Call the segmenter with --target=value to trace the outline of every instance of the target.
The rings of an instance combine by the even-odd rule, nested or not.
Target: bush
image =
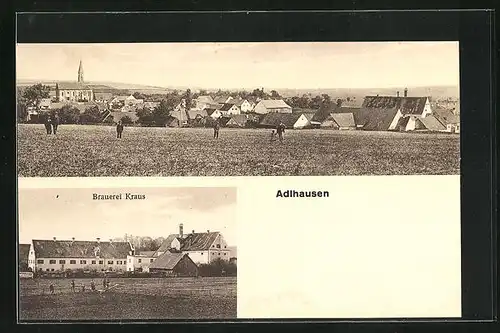
[[[205,277],[211,277],[232,276],[237,276],[237,267],[235,263],[231,262],[219,258],[215,258],[211,263],[207,264],[199,264],[199,275]]]
[[[121,118],[122,124],[131,124],[133,123],[132,119],[128,116],[125,116]]]

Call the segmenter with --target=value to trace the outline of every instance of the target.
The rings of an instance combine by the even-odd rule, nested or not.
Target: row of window
[[[214,245],[211,246],[214,247],[221,248],[221,244],[216,244],[216,246]],[[226,246],[223,247],[226,248]]]
[[[142,259],[138,259],[138,263],[142,263]],[[152,263],[154,260],[155,259],[150,259],[150,263]],[[129,264],[131,261],[131,259],[129,259]]]
[[[118,265],[126,264],[126,262],[124,261],[119,260],[115,263]],[[37,264],[44,264],[44,260],[42,259],[38,259],[37,262]],[[49,260],[49,264],[56,264],[57,262],[57,260]],[[114,262],[113,260],[110,260],[106,262],[108,265],[112,265]],[[66,260],[59,260],[59,264],[66,264]],[[69,260],[69,264],[76,264],[76,260]],[[80,260],[80,264],[87,264],[87,260]],[[99,265],[105,264],[103,260],[99,260]],[[91,263],[91,264],[95,265],[97,262],[96,260],[92,260]]]
[[[49,269],[48,267],[46,270],[47,272],[52,271],[52,272],[56,270],[53,268]],[[110,271],[114,270],[112,268],[108,268],[107,270]],[[42,268],[39,268],[38,271],[43,271]],[[101,271],[107,271],[105,270],[107,269],[101,269]]]

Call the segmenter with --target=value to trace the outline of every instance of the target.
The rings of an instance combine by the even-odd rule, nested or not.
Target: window
[[[38,261],[37,259],[37,264],[44,264],[44,260],[40,259]]]
[[[76,260],[70,260],[70,264],[76,264]]]
[[[200,254],[203,255],[203,252]]]
[[[64,264],[67,262],[64,260],[59,260],[59,264]]]
[[[212,247],[215,247],[215,245],[212,245]]]
[[[92,262],[92,264],[96,264],[96,260],[92,260],[91,264]]]
[[[113,264],[113,261],[108,261],[108,264],[111,265]]]
[[[128,259],[128,262],[131,263],[131,259]]]
[[[223,247],[226,248],[226,246]]]
[[[56,260],[51,260],[50,259],[49,264],[56,264]]]
[[[51,270],[52,271],[54,271],[53,267]]]
[[[48,267],[46,270],[47,271],[49,271]]]
[[[86,264],[86,260],[80,260],[80,264]]]
[[[99,264],[102,265],[103,264],[103,260],[99,260]]]
[[[138,263],[141,263],[142,260],[140,259],[138,259]]]
[[[226,255],[226,253],[223,254]]]
[[[216,247],[218,248],[221,248],[221,245],[219,244],[218,243]]]
[[[151,264],[152,263],[154,259],[150,259]]]
[[[220,257],[220,252],[218,254]]]

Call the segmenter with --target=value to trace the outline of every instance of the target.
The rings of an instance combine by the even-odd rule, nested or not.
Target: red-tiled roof
[[[184,256],[187,256],[187,254],[177,253],[165,252],[156,259],[150,264],[149,269],[165,269],[170,270],[174,269],[174,268]]]
[[[89,258],[98,256],[105,259],[112,258],[126,258],[132,250],[130,243],[126,242],[108,242],[60,240],[33,240],[34,251],[37,258]]]
[[[84,84],[77,82],[58,82],[57,84],[57,88],[60,90],[90,90],[92,89]]]

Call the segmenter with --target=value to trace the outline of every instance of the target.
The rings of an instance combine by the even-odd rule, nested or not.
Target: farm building
[[[302,114],[295,114],[289,113],[291,114],[281,113],[270,113],[266,115],[261,121],[258,127],[269,128],[275,128],[281,122],[288,128],[299,129],[307,127],[310,123],[307,117]]]
[[[246,127],[247,119],[248,119],[246,115],[242,114],[238,114],[240,115],[235,115],[231,117],[229,121],[227,122],[226,127],[235,128],[242,128]]]
[[[42,99],[41,99],[38,105],[38,108],[41,110],[46,110],[51,109],[52,102],[50,98],[44,98]]]
[[[214,98],[214,102],[220,104],[230,103],[233,99],[234,98],[228,95],[221,95]]]
[[[420,123],[424,128],[424,130],[433,131],[438,131],[443,132],[441,131],[446,131],[446,126],[445,126],[433,115],[429,115],[423,118],[417,118],[416,123],[417,121],[417,124],[415,130],[419,130],[421,128]]]
[[[152,252],[148,254],[141,253],[141,254],[132,255],[128,255],[127,258],[126,271],[129,271],[148,272],[149,270],[150,265],[154,262],[156,258],[154,257],[153,256],[154,251],[150,251]]]
[[[231,100],[233,101],[230,102],[234,104],[240,109],[240,111],[244,113],[252,111],[255,104],[253,106],[248,100],[240,98],[239,98]]]
[[[192,109],[188,111],[187,110],[190,125],[197,126],[204,126],[206,122],[205,119],[208,115],[206,111],[207,110],[199,109]]]
[[[454,114],[453,111],[439,108],[436,108],[433,113],[434,116],[446,127],[446,131],[448,132],[452,132],[459,133],[460,131],[460,118],[458,114]]]
[[[167,121],[167,126],[170,127],[180,127],[187,126],[188,124],[188,115],[185,109],[179,109],[171,112],[171,113],[168,120]]]
[[[235,104],[229,103],[225,103],[219,110],[223,116],[228,116],[240,114],[240,110]]]
[[[19,244],[19,252],[18,256],[19,266],[19,271],[22,272],[29,271],[29,267],[33,267],[34,262],[33,264],[31,261],[29,257],[30,249],[31,245],[29,244]]]
[[[351,130],[356,129],[356,126],[353,113],[332,113],[320,125],[321,128],[325,128],[341,130]]]
[[[77,102],[90,101],[94,100],[93,90],[84,84],[80,82],[60,82],[56,84],[56,91],[57,101],[68,101]]]
[[[82,269],[86,270],[109,271],[125,271],[127,263],[127,256],[135,254],[132,245],[128,242],[101,242],[99,238],[94,241],[58,240],[54,236],[54,240],[33,240],[30,246],[30,255],[29,259],[34,261],[34,265],[30,266],[37,271],[60,271]]]
[[[339,105],[341,104],[330,102],[332,103],[326,103],[321,106],[314,114],[310,122],[313,127],[320,127],[323,122],[328,118],[329,118],[332,113],[352,113],[355,119],[356,118],[355,114],[358,112],[359,108],[347,107]]]
[[[167,275],[172,276],[198,276],[198,267],[193,261],[188,254],[178,253],[165,252],[159,256],[153,261],[149,267],[149,272],[163,272]]]
[[[223,236],[220,232],[211,232],[209,231],[201,233],[195,233],[194,229],[192,233],[186,234],[183,233],[183,225],[179,224],[179,234],[170,234],[160,246],[153,256],[158,257],[170,251],[179,251],[184,254],[188,254],[193,261],[198,264],[211,262],[214,258],[220,258],[225,260],[229,260],[229,250]]]
[[[287,104],[282,100],[260,100],[255,106],[253,110],[253,112],[257,113],[257,114],[280,113],[292,113],[292,107]]]

